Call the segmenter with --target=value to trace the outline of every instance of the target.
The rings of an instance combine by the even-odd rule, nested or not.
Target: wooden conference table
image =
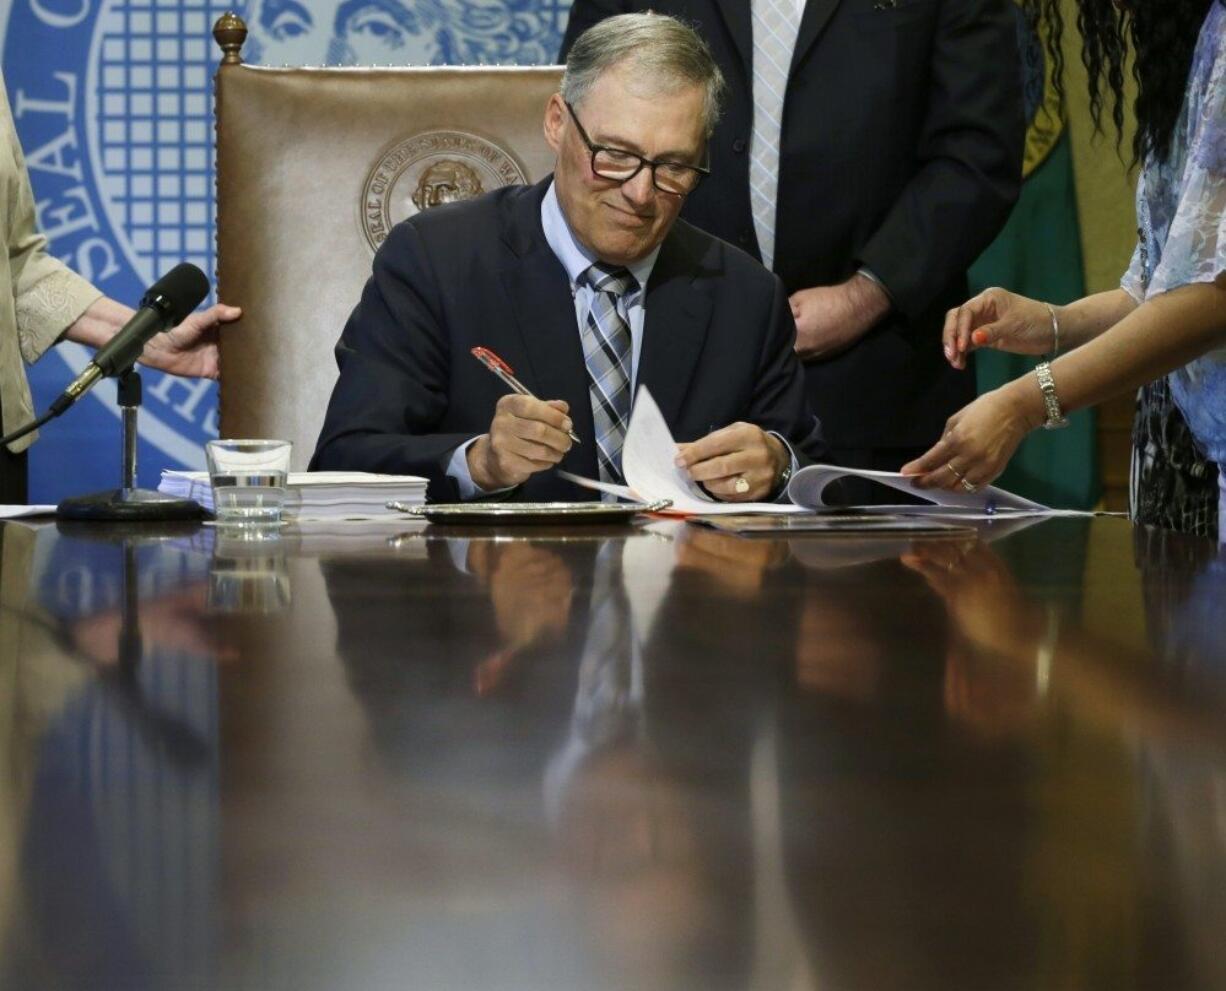
[[[273,544],[225,540],[210,528],[3,527],[0,635],[0,987],[6,989],[704,989],[1170,989],[1226,987],[1226,547],[1104,519],[1059,519],[955,541],[744,539],[671,523],[613,529],[431,531],[415,527],[290,535]]]

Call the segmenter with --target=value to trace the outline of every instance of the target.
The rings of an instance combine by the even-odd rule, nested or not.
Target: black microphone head
[[[166,317],[168,326],[175,326],[196,309],[208,294],[210,286],[207,277],[198,267],[189,263],[179,263],[148,289],[141,301],[141,306],[158,308]]]

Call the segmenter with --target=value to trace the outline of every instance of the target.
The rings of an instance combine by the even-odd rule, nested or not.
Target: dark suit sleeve
[[[589,28],[604,18],[631,11],[630,5],[624,0],[575,0],[571,8],[567,27],[558,57],[558,63],[565,63],[571,48],[578,37]]]
[[[807,399],[803,368],[794,351],[796,330],[785,287],[776,275],[767,332],[758,358],[756,382],[750,410],[745,419],[768,431],[774,431],[786,439],[802,465],[825,458],[827,448],[818,419],[811,410]]]
[[[1019,193],[1025,131],[1016,23],[1010,0],[942,0],[933,48],[928,110],[917,153],[921,164],[862,251],[859,260],[885,284],[897,308],[910,318],[924,313],[997,235]]]
[[[448,406],[450,358],[439,291],[430,260],[417,230],[408,222],[395,227],[374,258],[373,271],[334,351],[340,371],[310,467],[314,470],[355,470],[415,474],[440,479],[451,451],[476,434],[436,432]]]

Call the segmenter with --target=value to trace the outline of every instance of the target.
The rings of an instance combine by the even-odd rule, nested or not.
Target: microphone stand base
[[[123,488],[64,499],[57,505],[56,515],[61,519],[85,521],[142,522],[149,521],[199,521],[205,517],[205,510],[196,501],[171,497],[156,491],[137,488]]]

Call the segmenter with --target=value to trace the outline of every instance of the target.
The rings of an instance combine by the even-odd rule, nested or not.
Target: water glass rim
[[[229,445],[274,446],[292,445],[291,441],[287,439],[253,438],[212,438],[207,441],[206,445]]]

